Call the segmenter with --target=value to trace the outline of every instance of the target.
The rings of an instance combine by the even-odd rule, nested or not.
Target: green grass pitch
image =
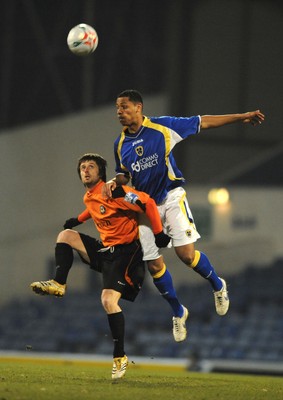
[[[279,377],[192,372],[184,370],[180,367],[140,365],[130,363],[125,377],[116,383],[111,381],[111,363],[96,363],[84,362],[39,360],[33,359],[28,360],[18,359],[11,360],[0,358],[0,400],[93,400],[118,400],[145,400],[149,399],[174,400],[231,400],[283,400],[283,378]]]

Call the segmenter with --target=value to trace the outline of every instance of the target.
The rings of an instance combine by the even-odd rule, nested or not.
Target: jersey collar
[[[92,195],[93,194],[100,194],[102,190],[102,186],[106,183],[103,181],[99,181],[94,187],[86,192],[88,196]]]
[[[142,124],[138,130],[138,131],[134,133],[130,133],[129,134],[128,129],[127,127],[123,128],[123,132],[126,137],[129,137],[134,138],[138,137],[141,132],[142,131],[144,126],[147,126],[149,119],[148,117],[144,116],[143,115],[143,120]]]

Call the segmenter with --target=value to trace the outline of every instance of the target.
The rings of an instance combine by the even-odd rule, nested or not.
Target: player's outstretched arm
[[[217,115],[205,115],[201,116],[201,126],[200,124],[201,129],[207,129],[220,127],[228,124],[237,123],[235,122],[249,123],[254,126],[261,124],[265,119],[265,115],[259,110],[255,110],[257,111],[252,111],[244,113],[233,114]]]

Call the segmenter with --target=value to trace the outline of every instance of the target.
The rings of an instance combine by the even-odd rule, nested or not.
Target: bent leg
[[[54,280],[61,284],[65,284],[67,280],[68,274],[72,266],[74,257],[73,254],[73,249],[80,253],[87,261],[89,261],[87,253],[84,245],[78,232],[73,230],[68,229],[59,233],[56,244],[55,250],[55,254],[56,270]]]
[[[30,285],[33,291],[38,294],[45,295],[53,295],[58,297],[62,297],[65,295],[66,287],[66,283],[69,271],[72,266],[73,262],[73,249],[80,251],[86,258],[87,256],[86,251],[79,235],[78,232],[69,229],[61,232],[58,234],[55,250],[55,254],[56,270],[54,279],[46,281],[42,281],[34,282]]]
[[[56,244],[60,243],[64,243],[69,245],[73,250],[75,250],[88,262],[90,261],[85,247],[81,239],[80,235],[77,231],[69,229],[60,232],[57,238]]]

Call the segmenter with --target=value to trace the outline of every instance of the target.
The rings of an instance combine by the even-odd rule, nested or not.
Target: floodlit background
[[[114,176],[113,143],[121,128],[115,116],[115,96],[124,89],[133,88],[140,90],[144,97],[146,115],[170,115],[183,116],[243,112],[260,108],[267,120],[259,127],[235,125],[203,132],[177,146],[174,153],[187,180],[188,197],[202,239],[197,246],[210,257],[218,272],[228,279],[231,302],[230,314],[221,319],[215,315],[210,286],[178,261],[172,250],[165,250],[166,261],[175,281],[181,299],[191,310],[191,335],[186,344],[176,347],[171,338],[170,309],[158,296],[149,279],[136,305],[125,305],[129,323],[129,351],[134,354],[143,350],[143,355],[248,361],[282,363],[283,318],[282,314],[283,238],[282,196],[283,172],[282,160],[283,58],[282,50],[283,24],[283,2],[274,0],[145,0],[61,1],[11,0],[1,6],[0,112],[1,220],[0,247],[1,291],[0,350],[21,350],[31,341],[35,350],[104,353],[111,352],[112,345],[108,335],[108,329],[99,298],[99,277],[78,264],[71,271],[68,294],[58,305],[58,299],[37,298],[28,288],[31,281],[51,278],[53,271],[53,254],[56,237],[66,219],[77,215],[82,209],[83,188],[76,174],[76,163],[79,156],[88,151],[98,152],[109,160],[108,177]],[[94,54],[85,58],[75,57],[67,48],[66,39],[69,29],[81,22],[91,24],[98,32],[99,44]],[[209,203],[208,197],[211,189],[224,188],[229,192],[229,201],[223,205]],[[55,330],[53,324],[56,312],[67,317]],[[161,342],[152,343],[152,323]],[[90,223],[81,229],[94,235],[95,231]],[[134,331],[135,323],[144,324],[140,332]],[[88,325],[88,339],[81,335]],[[81,307],[74,318],[75,306]],[[164,318],[158,322],[156,312]],[[33,333],[43,326],[44,332]]]

